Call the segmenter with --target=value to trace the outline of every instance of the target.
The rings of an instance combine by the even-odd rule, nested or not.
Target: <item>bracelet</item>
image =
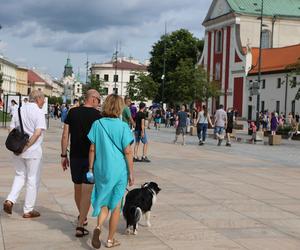
[[[67,154],[61,154],[62,159],[63,158],[66,158],[67,156]]]

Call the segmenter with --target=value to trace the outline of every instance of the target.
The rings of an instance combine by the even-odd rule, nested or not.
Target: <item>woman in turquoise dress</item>
[[[100,248],[101,244],[100,238],[101,228],[111,210],[111,215],[109,223],[109,232],[106,247],[113,247],[121,244],[113,237],[118,225],[123,198],[128,182],[130,187],[134,184],[133,171],[133,156],[131,146],[133,142],[133,137],[128,125],[119,119],[124,107],[124,101],[120,96],[114,95],[109,95],[106,99],[103,106],[103,118],[94,122],[88,135],[91,144],[89,156],[90,171],[93,171],[95,183],[91,198],[91,202],[93,207],[93,216],[98,217],[97,226],[94,230],[92,241],[93,247]]]

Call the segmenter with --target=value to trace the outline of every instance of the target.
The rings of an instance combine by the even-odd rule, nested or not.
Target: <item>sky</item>
[[[201,39],[204,35],[204,29],[202,23],[212,1],[206,0],[87,0],[0,0],[0,39],[0,54],[8,58],[19,65],[30,68],[34,67],[57,78],[61,78],[66,60],[69,54],[75,73],[80,72],[81,78],[85,81],[85,63],[88,55],[90,63],[101,63],[111,60],[117,44],[122,54],[127,57],[131,56],[143,62],[148,59],[153,44],[158,41],[164,33],[166,23],[168,33],[181,28],[189,29],[197,37]]]

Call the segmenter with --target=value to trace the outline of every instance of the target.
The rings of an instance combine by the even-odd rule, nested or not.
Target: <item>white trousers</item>
[[[11,191],[7,198],[10,202],[16,203],[20,193],[26,183],[26,188],[25,201],[23,209],[24,213],[28,213],[28,212],[32,211],[35,205],[39,186],[40,180],[41,159],[26,159],[19,157],[14,157],[13,162],[15,166],[16,172],[14,180]]]

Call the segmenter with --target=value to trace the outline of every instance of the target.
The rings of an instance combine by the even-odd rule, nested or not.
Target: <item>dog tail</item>
[[[131,207],[130,209],[130,213],[131,213],[133,220],[134,218],[134,223],[138,223],[141,218],[142,214],[142,210],[138,207]]]

